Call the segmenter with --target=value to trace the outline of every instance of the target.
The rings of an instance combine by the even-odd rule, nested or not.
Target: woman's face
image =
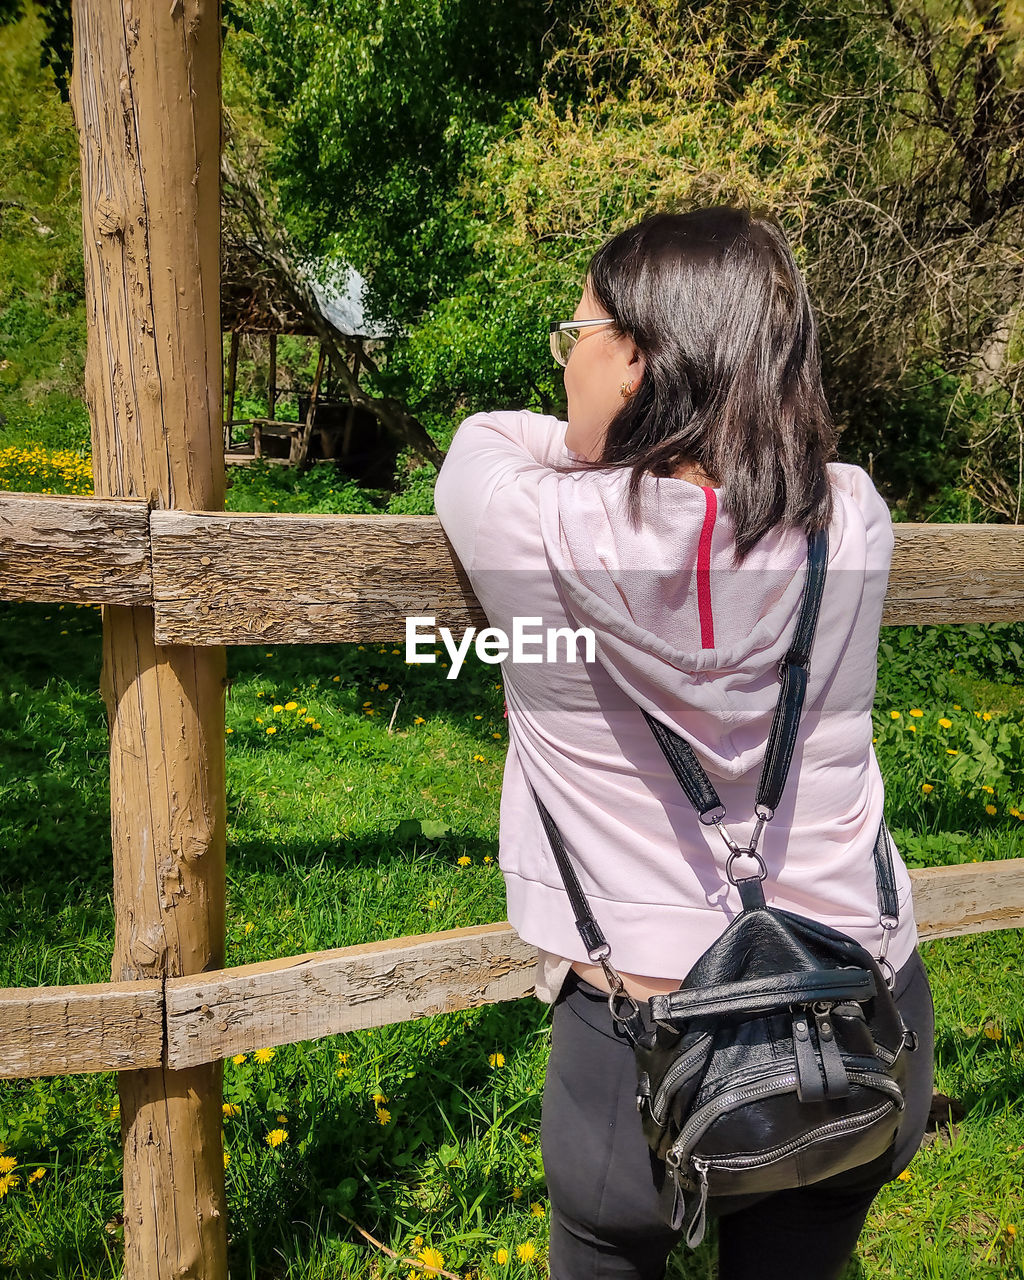
[[[595,326],[581,331],[564,370],[564,380],[568,403],[568,428],[565,435],[565,446],[588,461],[599,458],[607,427],[623,403],[622,389],[624,384],[638,389],[644,367],[643,357],[628,338],[616,334],[613,326]],[[576,320],[611,318],[591,292],[588,279],[572,318]]]

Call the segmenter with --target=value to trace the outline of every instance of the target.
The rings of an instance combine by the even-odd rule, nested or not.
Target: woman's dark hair
[[[627,502],[631,521],[640,523],[639,492],[643,474],[670,475],[683,463],[696,463],[721,489],[722,504],[734,521],[737,563],[771,529],[780,524],[812,532],[829,524],[833,497],[825,463],[835,455],[836,432],[821,384],[817,325],[805,286],[782,229],[771,215],[721,205],[680,214],[656,213],[613,237],[596,252],[588,270],[591,292],[646,359],[640,387],[611,420],[599,460],[577,462],[572,469],[632,467]]]

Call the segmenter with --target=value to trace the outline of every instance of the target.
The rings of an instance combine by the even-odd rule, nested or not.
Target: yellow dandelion
[[[437,1269],[443,1268],[444,1262],[443,1256],[440,1251],[430,1246],[426,1246],[420,1250],[417,1256],[421,1264]]]
[[[898,1180],[905,1182],[910,1181],[912,1176],[909,1171],[905,1169],[898,1175]]]
[[[47,1171],[44,1167],[37,1167],[28,1178],[28,1183],[33,1183],[43,1178]]]
[[[388,1098],[379,1092],[372,1095],[372,1100],[375,1106],[382,1106],[388,1102]]]
[[[284,1129],[274,1129],[269,1132],[266,1137],[267,1144],[275,1148],[287,1140],[288,1136],[288,1132]]]
[[[499,1052],[497,1053],[493,1053],[488,1056],[488,1063],[491,1068],[502,1068],[505,1064],[505,1059],[503,1054]]]
[[[292,711],[296,710],[298,706],[297,702],[291,700],[284,704],[283,710]]]
[[[316,721],[313,723],[313,727],[316,731],[322,728],[321,723]]]
[[[243,929],[243,933],[247,935],[252,932],[254,928],[254,924],[251,922],[245,922]]]
[[[391,1119],[391,1111],[385,1108],[377,1108],[376,1113],[378,1123],[383,1126],[388,1124]]]
[[[230,734],[234,732],[233,728],[229,727],[225,729],[226,734]]]
[[[336,676],[332,678],[332,682],[340,682],[341,677],[337,675]]]
[[[267,1063],[275,1056],[276,1050],[273,1048],[262,1048],[255,1051],[253,1056],[256,1062],[262,1065]]]
[[[245,1062],[247,1055],[245,1054],[238,1054],[233,1056],[231,1060],[235,1065],[239,1065]]]
[[[485,757],[479,754],[475,754],[473,757],[473,762],[485,762]]]
[[[271,735],[276,734],[277,730],[275,726],[271,726],[266,728],[266,734]]]
[[[993,816],[997,813],[997,809],[995,805],[990,803],[985,805],[985,811],[989,816]]]
[[[496,1264],[500,1266],[503,1266],[507,1264],[509,1256],[508,1251],[504,1248],[500,1247],[493,1252],[492,1257]]]
[[[908,724],[906,727],[909,732],[916,733],[917,727],[912,724]]]
[[[389,684],[384,682],[380,682],[377,686],[378,691],[385,691],[389,688]]]
[[[959,754],[959,751],[956,749],[946,749],[946,753],[955,756]]]
[[[988,1022],[984,1028],[984,1035],[991,1040],[996,1041],[1002,1039],[1002,1032],[1000,1027],[992,1022]]]
[[[916,718],[921,718],[924,714],[923,710],[916,708],[912,708],[909,712],[909,716]]]
[[[953,709],[957,711],[963,710],[960,704],[953,704]]]
[[[530,1214],[535,1217],[542,1218],[545,1216],[545,1211],[542,1205],[538,1201],[530,1204]]]
[[[933,785],[928,783],[924,783],[921,788],[922,792],[926,795],[932,793],[934,789]]]
[[[6,1175],[17,1167],[18,1162],[15,1158],[5,1156],[0,1158],[0,1175]]]
[[[428,901],[427,906],[428,910],[433,910],[436,906],[436,900],[432,898]]]
[[[981,719],[986,722],[991,721],[992,717],[991,713],[985,712],[981,714]]]
[[[439,1047],[443,1047],[447,1046],[450,1042],[450,1037],[446,1037],[439,1040]]]
[[[941,717],[938,721],[938,725],[943,728],[948,728],[952,727],[952,721],[945,717]]]
[[[897,720],[901,718],[901,712],[894,710],[889,713],[892,720]]]
[[[337,1057],[338,1061],[343,1065],[347,1064],[349,1060],[349,1054],[346,1052],[338,1052]]]
[[[21,1180],[15,1175],[9,1173],[0,1179],[0,1198],[6,1196],[9,1190],[18,1185]]]
[[[426,719],[420,716],[415,716],[413,724],[419,724],[426,723]]]
[[[1013,1224],[1007,1224],[1005,1229],[1006,1233],[1011,1239],[1015,1237],[1017,1233],[1017,1227]]]
[[[520,1140],[523,1145],[532,1145],[533,1139],[531,1135],[522,1131],[519,1136]]]
[[[1015,807],[1011,807],[1008,811],[1010,815],[1014,817],[1019,819],[1024,817],[1019,809]]]
[[[521,1187],[515,1186],[512,1190],[511,1194],[514,1201],[518,1201],[523,1195],[523,1191]]]
[[[493,859],[490,855],[486,855],[483,860],[484,864],[490,865],[489,864],[493,863]]]
[[[500,739],[501,735],[499,735],[501,734],[496,732],[491,735],[495,739]]]
[[[277,713],[281,712],[284,708],[282,704],[274,704],[272,707],[273,712]]]
[[[536,1250],[535,1245],[531,1242],[526,1242],[517,1246],[516,1251],[517,1257],[521,1262],[526,1263],[532,1261],[536,1256]]]
[[[463,867],[471,865],[472,859],[466,855],[458,857],[457,864],[461,867]]]
[[[223,1163],[225,1170],[228,1166],[230,1157],[228,1150],[225,1149],[223,1152]]]
[[[257,716],[255,722],[258,724],[263,724],[264,722],[262,718]]]
[[[287,1122],[287,1116],[283,1114],[276,1114],[276,1121],[283,1124]]]
[[[230,1118],[241,1114],[241,1109],[238,1105],[229,1103],[222,1103],[222,1112],[224,1117]]]

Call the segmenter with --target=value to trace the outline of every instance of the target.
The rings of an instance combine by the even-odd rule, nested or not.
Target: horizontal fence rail
[[[182,1069],[245,1052],[520,998],[532,992],[536,951],[504,922],[297,955],[158,981],[119,982],[60,987],[0,989],[0,1078],[55,1075],[162,1066]],[[922,940],[1024,926],[1024,858],[911,870],[918,933]]]
[[[141,500],[40,495],[1,492],[0,497],[0,600],[134,605],[152,602],[152,579],[150,558],[149,505]]]
[[[435,516],[241,514],[150,509],[139,501],[0,493],[0,600],[148,605],[154,608],[154,638],[158,644],[227,645],[258,643],[297,644],[404,640],[405,616],[427,614],[454,631],[487,622]],[[1024,526],[898,524],[882,624],[979,623],[1024,620]]]

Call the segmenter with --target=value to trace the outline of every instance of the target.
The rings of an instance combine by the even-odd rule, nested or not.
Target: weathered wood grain
[[[1024,926],[1024,857],[989,861],[910,870],[920,938],[927,939],[955,936]]]
[[[292,1043],[350,1030],[383,1025],[522,997],[531,991],[536,953],[506,922],[311,953],[199,975],[170,979],[167,984],[168,1066],[179,1068],[268,1046]]]
[[[434,516],[368,516],[243,515],[154,510],[151,521],[157,643],[189,644],[403,642],[406,615],[431,615],[454,631],[487,625],[483,613]],[[884,621],[888,623],[989,622],[1024,619],[1024,527],[897,525]]]
[[[167,981],[168,1065],[184,1066],[203,1061],[206,1055],[227,1057],[236,1053],[520,997],[532,990],[535,951],[505,922],[491,925],[316,953]],[[911,871],[918,927],[922,940],[1024,925],[1024,858],[1020,859]]]
[[[0,496],[0,599],[155,605],[155,639],[158,644],[397,642],[403,640],[406,615],[429,614],[454,631],[487,622],[435,516],[226,514],[206,511],[153,510],[147,537],[147,504],[127,500],[6,494]],[[884,625],[1015,621],[1024,619],[1024,526],[899,524],[894,527],[895,545],[883,620]]]
[[[168,1068],[184,1069],[243,1052],[519,998],[532,992],[536,951],[504,922],[314,952],[253,964],[154,981],[111,983],[69,987],[0,989],[0,1078],[153,1067],[159,1065],[166,1003]],[[910,871],[921,940],[1024,926],[1024,857]]]
[[[460,630],[467,626],[486,626],[486,619],[450,551],[439,521],[434,516],[324,516],[154,511],[151,524],[154,565],[155,624],[157,643],[205,644],[404,642],[406,615],[434,615],[438,625]]]
[[[72,5],[75,51],[70,90],[80,152],[87,349],[85,388],[92,423],[94,488],[101,495],[144,497],[152,507],[223,511],[225,490],[220,275],[221,14],[218,0],[126,5],[117,0],[90,0]],[[219,645],[200,649],[154,644],[151,601],[139,607],[105,607],[101,685],[110,732],[111,834],[115,930],[110,976],[117,981],[154,981],[224,965],[225,844],[224,703],[227,655]],[[123,1147],[123,1280],[227,1280],[227,1206],[222,1155],[222,1062],[211,1062],[179,1075],[157,1067],[117,1071]]]
[[[61,1075],[160,1066],[163,1047],[163,984],[158,980],[27,988],[0,988],[0,1079]]]
[[[147,504],[143,501],[114,498],[63,496],[0,492],[0,600],[82,603],[147,604],[151,601],[150,542]]]
[[[895,543],[882,624],[988,623],[1024,620],[1024,526],[895,524]]]

